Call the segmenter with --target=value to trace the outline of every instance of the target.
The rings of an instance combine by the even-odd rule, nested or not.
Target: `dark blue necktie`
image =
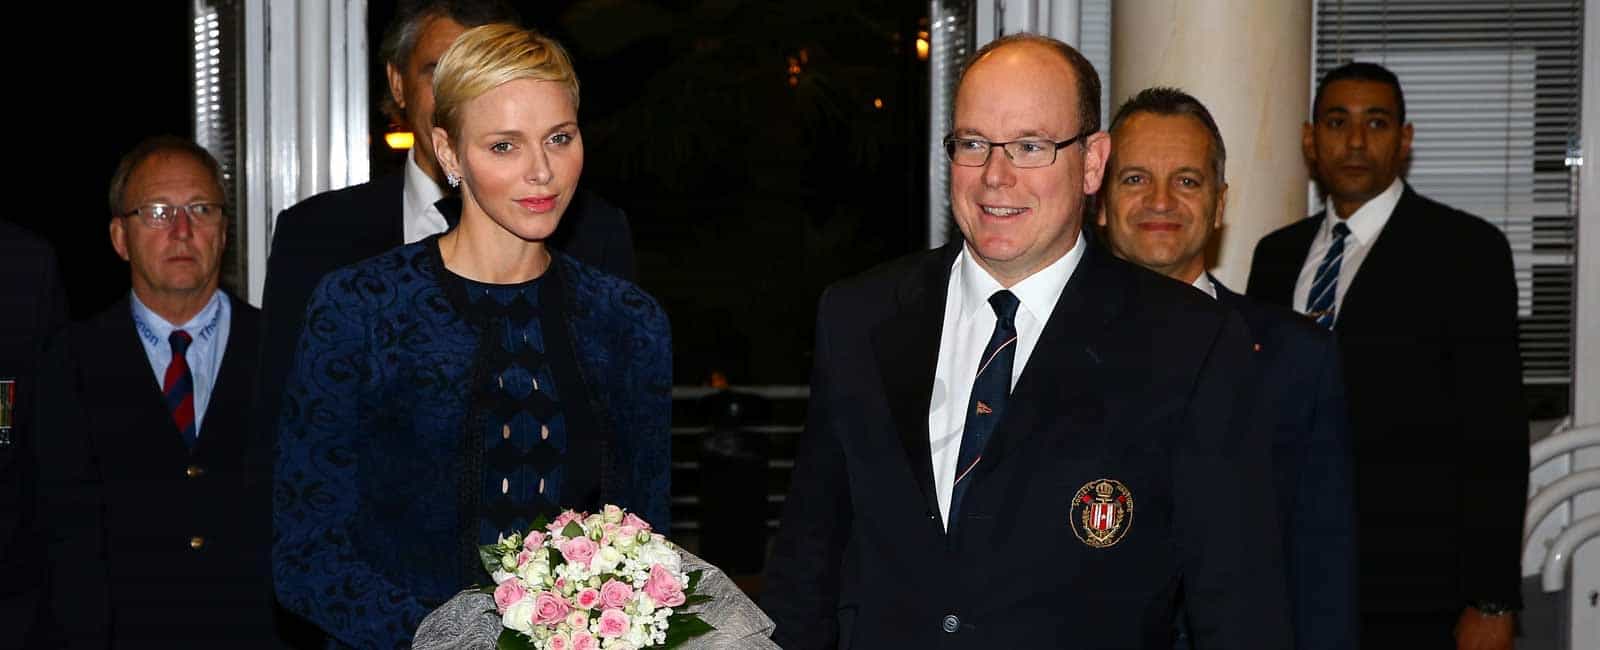
[[[172,359],[164,374],[163,394],[175,424],[186,444],[192,447],[197,440],[193,388],[193,378],[185,356],[192,339],[185,331],[180,329],[173,332],[169,337],[172,353]]]
[[[953,530],[960,513],[964,495],[971,482],[972,472],[981,460],[984,449],[1004,411],[1009,396],[1017,339],[1015,316],[1020,303],[1018,298],[1008,290],[999,290],[988,299],[997,319],[993,333],[984,351],[974,382],[959,449],[948,519],[949,529]]]
[[[1346,238],[1350,231],[1347,225],[1342,221],[1335,224],[1332,229],[1332,242],[1322,261],[1317,268],[1312,285],[1307,298],[1306,311],[1321,326],[1332,329],[1335,319],[1337,288]]]

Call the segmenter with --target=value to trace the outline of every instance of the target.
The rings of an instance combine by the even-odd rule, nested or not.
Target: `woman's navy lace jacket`
[[[361,648],[406,647],[424,615],[465,587],[489,582],[477,558],[476,500],[481,490],[481,436],[464,423],[479,331],[462,317],[465,294],[460,280],[445,270],[434,237],[328,274],[312,295],[280,421],[274,491],[273,576],[281,603],[320,626],[340,643]],[[631,283],[595,270],[555,252],[552,267],[572,348],[601,439],[600,498],[638,513],[659,530],[669,530],[670,331],[664,312],[652,298]]]

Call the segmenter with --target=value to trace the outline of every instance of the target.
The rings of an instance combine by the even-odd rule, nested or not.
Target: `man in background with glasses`
[[[950,204],[963,238],[940,249],[918,253],[830,287],[821,300],[807,424],[768,573],[763,604],[777,625],[773,639],[786,648],[1172,648],[1175,592],[1181,590],[1189,606],[1197,648],[1287,648],[1289,636],[1266,443],[1249,425],[1251,342],[1240,317],[1187,287],[1118,259],[1082,233],[1085,200],[1099,188],[1111,142],[1098,126],[1099,86],[1094,68],[1074,48],[1053,39],[1022,33],[992,42],[977,52],[958,83],[950,138]]]
[[[162,136],[141,143],[122,159],[111,182],[109,234],[113,248],[130,266],[132,291],[105,311],[55,336],[40,369],[35,445],[39,476],[38,511],[45,541],[50,588],[44,622],[32,641],[43,646],[259,646],[271,640],[266,557],[270,536],[266,494],[247,478],[246,445],[258,350],[258,310],[218,289],[227,228],[221,171],[212,155],[191,141]]]

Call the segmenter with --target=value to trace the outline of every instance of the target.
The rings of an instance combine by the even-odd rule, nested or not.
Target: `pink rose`
[[[535,596],[534,609],[532,620],[533,624],[552,624],[557,623],[564,619],[568,613],[570,608],[564,599],[557,595],[542,590]]]
[[[503,615],[508,607],[524,598],[526,592],[521,585],[519,580],[513,578],[506,580],[498,585],[494,592],[495,601],[499,612]]]
[[[590,610],[600,605],[602,599],[599,591],[592,588],[586,588],[576,594],[575,602],[578,608],[584,610]]]
[[[668,607],[676,607],[682,605],[686,600],[683,590],[683,586],[678,581],[666,568],[659,564],[654,564],[651,569],[650,575],[643,589],[657,604]]]
[[[609,545],[617,536],[620,530],[620,526],[616,524],[606,523],[601,525],[602,533],[602,542]]]
[[[532,559],[532,552],[525,550],[520,552],[519,552],[516,558],[516,566],[520,568]]]
[[[552,522],[546,527],[550,533],[559,535],[569,522],[576,522],[581,523],[586,517],[585,513],[581,513],[571,510],[567,510],[562,513]]]
[[[530,531],[524,541],[523,548],[528,551],[534,551],[542,547],[546,539],[546,535],[538,531]]]
[[[572,650],[572,646],[567,636],[557,633],[550,637],[548,641],[548,646],[549,650]]]
[[[614,638],[622,636],[628,632],[630,624],[628,616],[619,609],[607,609],[601,614],[599,628],[599,635],[604,638]]]
[[[571,538],[560,545],[560,550],[567,562],[584,566],[588,566],[599,547],[594,541],[585,537]]]
[[[585,611],[575,610],[568,614],[565,623],[575,630],[582,630],[587,628],[589,616]]]
[[[610,579],[603,584],[600,593],[603,608],[622,608],[633,598],[633,589],[627,585],[615,579]]]
[[[572,644],[569,650],[598,650],[600,646],[598,639],[586,631],[580,631],[574,633],[572,637]]]
[[[650,525],[644,520],[629,512],[625,517],[622,523],[625,526],[631,526],[639,530],[647,531],[651,530]]]

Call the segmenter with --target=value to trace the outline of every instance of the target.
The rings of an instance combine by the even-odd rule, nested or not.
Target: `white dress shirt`
[[[134,324],[156,379],[156,385],[163,388],[164,376],[173,356],[169,338],[174,330],[182,329],[191,336],[191,342],[184,355],[192,377],[196,436],[200,435],[210,396],[218,375],[226,347],[231,325],[231,304],[222,291],[216,291],[208,303],[190,320],[180,325],[169,323],[144,304],[137,295],[130,292]]]
[[[443,191],[417,164],[415,158],[415,146],[407,156],[404,177],[403,204],[403,225],[404,243],[410,244],[447,230],[449,225],[434,204],[445,196]]]
[[[951,267],[935,379],[932,389],[928,419],[934,482],[941,518],[947,524],[960,445],[973,384],[981,358],[998,320],[988,300],[992,294],[1005,288],[977,263],[965,245]],[[1081,236],[1072,249],[1060,259],[1009,288],[1021,301],[1015,319],[1018,336],[1011,377],[1012,387],[1021,375],[1045,325],[1067,283],[1083,256],[1085,247]]]
[[[1346,237],[1333,307],[1336,321],[1345,295],[1359,268],[1388,221],[1402,195],[1404,186],[1398,177],[1386,190],[1364,204],[1345,220],[1350,232]],[[1326,200],[1325,215],[1306,258],[1295,285],[1293,309],[1302,314],[1309,312],[1307,303],[1317,270],[1333,241],[1332,227],[1339,220],[1331,197]]]
[[[1206,294],[1214,300],[1217,299],[1217,292],[1215,286],[1208,273],[1202,272],[1198,276],[1190,285]]]

